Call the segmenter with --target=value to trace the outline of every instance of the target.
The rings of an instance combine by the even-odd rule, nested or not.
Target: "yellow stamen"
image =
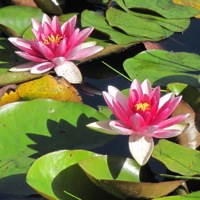
[[[150,104],[146,103],[139,103],[135,105],[137,111],[138,110],[142,110],[143,111],[150,110]]]
[[[45,45],[46,44],[55,43],[57,46],[59,44],[63,37],[58,34],[56,36],[52,35],[49,36],[45,39],[43,39]]]

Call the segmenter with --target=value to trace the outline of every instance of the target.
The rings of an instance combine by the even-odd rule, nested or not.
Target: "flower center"
[[[136,110],[139,111],[140,110],[144,112],[144,111],[149,110],[150,110],[150,104],[145,102],[146,103],[139,103],[135,105]]]
[[[43,39],[44,43],[44,44],[48,44],[53,43],[57,45],[59,44],[63,37],[58,34],[56,36],[51,34],[51,36],[50,34],[47,38]]]

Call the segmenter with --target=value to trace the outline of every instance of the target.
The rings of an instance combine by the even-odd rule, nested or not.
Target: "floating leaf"
[[[81,103],[69,102],[64,102],[40,99],[38,100],[13,103],[0,107],[0,146],[1,150],[0,155],[1,159],[0,164],[0,192],[26,194],[26,189],[20,184],[16,188],[16,182],[20,180],[22,184],[25,180],[24,174],[28,171],[32,162],[39,157],[47,153],[58,150],[67,149],[89,149],[96,148],[104,144],[113,138],[115,138],[104,134],[95,132],[87,128],[86,125],[94,121],[106,120],[106,117],[94,109]]]
[[[107,24],[107,23],[104,17],[96,12],[86,10],[82,12],[81,17],[81,23],[83,27],[92,26],[94,26],[96,30],[103,32],[105,35],[109,35],[111,40],[118,44],[122,44],[124,45],[134,43],[139,43],[141,40],[141,38],[139,38],[127,35],[121,32],[117,31]]]
[[[42,18],[43,13],[41,11],[39,8],[29,7],[27,5],[25,10],[24,7],[25,6],[20,6],[14,5],[16,6],[7,6],[0,9],[0,24],[1,24],[8,27],[13,30],[19,35],[21,36],[26,29],[30,26],[31,26],[31,18],[33,18],[36,20],[40,21]],[[8,20],[9,19],[11,20]]]
[[[194,8],[198,10],[200,10],[200,0],[173,0],[174,5],[175,4],[189,6]],[[200,18],[200,14],[199,14],[194,17],[199,18]]]
[[[68,101],[81,102],[81,98],[78,93],[78,92],[68,81],[63,78],[56,78],[50,75],[47,75],[43,77],[42,78],[27,82],[19,85],[16,91],[23,101],[24,100],[31,100],[41,98],[46,98],[62,101]]]
[[[69,200],[78,199],[90,200],[93,199],[101,200],[103,199],[110,200],[114,200],[114,197],[113,197],[96,186],[90,181],[81,169],[77,164],[80,161],[89,158],[94,157],[99,155],[92,152],[81,150],[76,150],[70,151],[64,150],[66,151],[59,151],[50,153],[43,156],[34,162],[27,174],[27,183],[43,196],[48,199],[58,199],[56,200],[65,199]]]
[[[163,140],[159,140],[158,144],[155,145],[154,150],[152,154],[152,158],[153,157],[165,164],[166,167],[172,171],[183,175],[188,176],[199,175],[200,173],[200,161],[199,163],[200,157],[200,152],[192,149],[187,148],[169,141],[162,139]]]
[[[155,0],[151,1],[147,0],[139,1],[141,0],[133,0],[135,1],[129,0],[125,0],[125,2],[126,6],[130,9],[144,9],[156,12],[156,13],[161,15],[166,18],[188,18],[192,17],[197,14],[199,14],[199,11],[193,8],[185,6],[179,5],[174,4],[171,0]]]
[[[155,38],[162,38],[167,37],[173,34],[173,33],[167,30],[162,28],[159,24],[155,23],[152,19],[143,18],[138,16],[136,16],[129,12],[125,12],[117,9],[111,8],[106,12],[106,19],[107,19],[110,26],[118,27],[119,28],[126,32],[129,35],[144,38],[144,40],[150,38],[154,39]]]
[[[108,192],[121,199],[136,198],[154,198],[162,196],[167,194],[175,189],[180,185],[181,185],[183,181],[173,181],[158,183],[151,183],[143,182],[145,183],[139,181],[140,167],[135,161],[131,159],[112,156],[97,156],[99,157],[94,157],[79,161],[79,164],[92,181],[97,185]]]
[[[177,82],[186,83],[193,86],[199,86],[198,77],[199,79],[199,67],[198,67],[200,60],[200,56],[196,54],[181,52],[170,52],[162,50],[148,50],[142,52],[138,54],[132,58],[128,59],[124,62],[124,69],[132,79],[136,78],[141,81],[147,78],[155,85],[165,86],[170,83]]]

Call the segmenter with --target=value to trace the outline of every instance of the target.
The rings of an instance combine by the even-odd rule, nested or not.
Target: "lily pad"
[[[170,83],[175,82],[185,83],[194,86],[200,86],[198,81],[199,77],[199,67],[198,67],[200,60],[200,56],[196,54],[181,52],[170,52],[162,50],[148,50],[142,52],[131,58],[125,60],[124,65],[125,70],[132,79],[136,78],[141,81],[147,78],[155,85],[165,86]]]
[[[99,157],[94,157],[82,160],[78,163],[92,181],[101,188],[117,197],[121,199],[136,198],[154,198],[159,197],[165,195],[169,193],[175,189],[184,182],[182,181],[173,181],[158,183],[140,182],[140,173],[141,167],[133,160],[128,158],[124,158],[112,156],[97,156]]]
[[[25,194],[26,190],[23,188],[15,190],[15,174],[22,175],[24,178],[24,175],[28,170],[32,162],[39,157],[45,154],[56,150],[81,148],[82,149],[90,149],[95,148],[104,144],[113,138],[113,137],[103,134],[94,132],[86,127],[86,125],[94,121],[103,120],[107,119],[106,117],[94,109],[81,103],[53,101],[55,100],[42,99],[44,100],[38,100],[13,103],[0,107],[0,133],[1,137],[0,144],[1,151],[0,172],[1,177],[0,182],[0,188],[2,188],[2,183],[5,187],[7,179],[12,180],[13,185],[9,191],[3,190],[2,192]]]
[[[125,2],[126,6],[130,9],[144,9],[153,11],[161,15],[166,18],[189,18],[194,16],[195,15],[199,14],[199,12],[198,10],[191,7],[189,7],[181,5],[174,4],[173,1],[169,0],[155,0],[151,1],[147,0],[139,1],[141,0],[133,0],[135,1],[129,0],[125,0]]]
[[[199,159],[200,161],[200,152],[192,149],[187,148],[169,141],[162,139],[163,140],[159,140],[158,144],[155,145],[154,150],[152,154],[152,158],[153,157],[165,164],[165,166],[173,172],[175,172],[179,174],[187,176],[191,176],[200,174]],[[184,156],[179,156],[182,155]]]
[[[43,13],[42,12],[39,8],[31,7],[26,6],[26,9],[24,9],[24,6],[20,6],[14,5],[16,6],[7,6],[0,9],[0,24],[10,28],[15,31],[18,35],[22,36],[22,35],[26,29],[30,26],[31,26],[31,18],[33,18],[36,20],[40,21],[42,17]]]
[[[80,199],[89,200],[93,199],[102,200],[102,199],[109,200],[114,200],[114,197],[113,197],[93,184],[87,177],[78,165],[77,163],[82,160],[89,158],[98,156],[99,155],[92,152],[81,150],[64,150],[50,153],[43,156],[34,162],[27,174],[27,183],[43,196],[48,199],[58,199],[56,200],[64,199],[71,200]]]

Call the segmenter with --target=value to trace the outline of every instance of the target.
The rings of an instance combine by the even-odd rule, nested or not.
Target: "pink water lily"
[[[42,23],[37,22],[36,20],[32,19],[32,31],[35,36],[35,40],[30,40],[30,41],[20,38],[12,37],[8,40],[22,51],[15,51],[18,55],[32,62],[31,62],[11,68],[10,71],[26,71],[30,70],[31,73],[36,74],[45,73],[53,68],[58,76],[62,76],[70,82],[73,83],[82,83],[82,76],[78,68],[73,61],[81,60],[90,56],[104,49],[100,46],[95,46],[97,42],[84,42],[91,33],[93,31],[93,27],[86,28],[80,31],[80,28],[75,28],[77,19],[76,15],[71,18],[61,26],[57,16],[53,16],[52,21],[48,15],[44,14],[42,19]]]
[[[177,136],[182,133],[182,132],[186,126],[183,124],[177,124],[185,119],[189,115],[182,115],[171,117],[169,117],[177,106],[181,100],[181,96],[175,97],[173,93],[169,93],[161,97],[160,87],[157,87],[153,90],[150,83],[148,80],[144,80],[141,85],[136,78],[132,83],[130,88],[129,97],[125,97],[118,89],[112,86],[108,86],[108,92],[103,92],[104,99],[116,118],[116,120],[101,121],[92,123],[87,126],[93,129],[106,133],[110,134],[114,134],[129,135],[129,148],[132,155],[139,164],[143,165],[147,162],[151,155],[154,147],[154,143],[153,138],[168,138]]]

